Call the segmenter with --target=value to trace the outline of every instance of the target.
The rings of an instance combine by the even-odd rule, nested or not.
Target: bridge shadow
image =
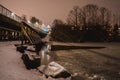
[[[52,45],[51,50],[54,51],[62,50],[66,50],[79,49],[101,49],[106,47],[100,46],[75,46],[71,45],[73,46],[60,45]]]

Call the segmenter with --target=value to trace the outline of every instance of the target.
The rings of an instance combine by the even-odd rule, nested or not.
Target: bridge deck
[[[7,29],[13,31],[20,32],[21,30],[20,23],[12,19],[1,14],[0,15],[0,28]]]

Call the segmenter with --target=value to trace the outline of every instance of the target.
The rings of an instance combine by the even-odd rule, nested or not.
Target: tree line
[[[42,25],[42,20],[41,20],[34,16],[31,16],[30,18],[30,22],[33,24],[39,23],[37,24]],[[21,17],[23,20],[28,22],[27,16],[26,15],[22,15]]]
[[[56,19],[53,21],[53,25],[52,36],[53,40],[60,41],[62,40],[60,39],[64,39],[61,41],[67,41],[65,42],[69,41],[76,42],[93,41],[120,41],[119,31],[120,21],[120,16],[116,15],[115,15],[108,9],[104,7],[98,7],[97,5],[91,4],[89,4],[81,8],[78,6],[74,6],[72,10],[70,11],[66,20],[66,23],[65,23],[58,19]]]

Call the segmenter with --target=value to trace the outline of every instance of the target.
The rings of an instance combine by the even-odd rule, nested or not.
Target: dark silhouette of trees
[[[55,19],[52,24],[53,26],[54,27],[58,25],[65,24],[62,20],[58,19]]]
[[[83,10],[84,16],[83,16],[85,19],[85,24],[83,25],[87,26],[92,25],[96,25],[98,23],[97,19],[98,21],[98,16],[97,11],[98,13],[98,7],[95,5],[89,4],[85,6],[84,5]]]
[[[79,18],[80,8],[78,6],[74,6],[73,9],[74,10],[71,10],[69,14],[67,19],[67,23],[70,25],[78,26],[79,24]]]
[[[104,30],[105,29],[109,28],[111,19],[111,14],[109,10],[103,7],[102,6],[99,10],[99,14],[100,12],[99,17],[99,23],[102,27],[103,25]]]
[[[58,41],[67,42],[76,42],[78,40],[77,37],[79,35],[76,35],[77,33],[77,31],[73,30],[72,29],[73,26],[71,25],[67,25],[64,23],[62,23],[64,22],[58,19],[55,19],[53,22],[53,26],[51,35],[54,41]],[[74,34],[75,32],[76,34]]]
[[[62,34],[63,34],[69,37],[69,40],[66,41],[70,41],[71,38],[71,41],[75,41],[79,42],[88,41],[110,41],[114,39],[114,40],[117,39],[118,41],[119,34],[120,20],[120,16],[113,15],[111,12],[111,11],[104,7],[98,7],[97,5],[91,4],[89,4],[81,8],[78,6],[74,6],[72,10],[69,12],[66,22],[68,23],[64,24],[61,20],[54,20],[54,24],[53,33],[54,36],[58,36]],[[62,39],[64,39],[63,37],[62,35]],[[58,33],[59,32],[61,33]]]
[[[111,13],[108,9],[103,7],[99,8],[97,5],[89,4],[87,5],[82,8],[80,8],[77,6],[74,7],[73,10],[72,9],[68,15],[67,22],[67,24],[76,26],[81,27],[89,28],[90,25],[94,26],[99,25],[103,26],[104,27],[108,27],[110,25],[111,17]]]
[[[113,41],[118,41],[119,40],[118,35],[119,37],[119,29],[117,28],[119,28],[117,24],[114,25],[113,34]]]
[[[87,40],[89,41],[91,39],[92,41],[96,41],[98,40],[99,42],[99,40],[102,41],[109,41],[109,33],[111,33],[110,31],[112,27],[111,25],[112,19],[112,15],[110,11],[106,8],[102,7],[98,7],[97,5],[89,4],[81,8],[77,7],[79,6],[73,8],[73,10],[71,10],[69,14],[67,19],[68,19],[67,21],[69,25],[73,25],[76,26],[76,24],[80,32],[79,31],[79,35],[80,35],[82,36],[78,38],[81,40],[82,38],[84,41]],[[117,21],[113,20],[115,21],[114,23],[115,25],[115,22],[119,22],[116,20]],[[95,39],[97,38],[97,40]]]
[[[38,24],[42,24],[42,20],[41,22],[38,18],[34,17],[31,17],[30,20],[31,23],[35,24],[37,21]]]
[[[25,21],[27,21],[27,16],[26,15],[22,15],[21,18]]]

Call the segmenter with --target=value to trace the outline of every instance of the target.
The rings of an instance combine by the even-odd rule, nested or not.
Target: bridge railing
[[[14,20],[18,22],[21,22],[22,19],[13,12],[9,10],[0,4],[0,14],[1,14]]]

